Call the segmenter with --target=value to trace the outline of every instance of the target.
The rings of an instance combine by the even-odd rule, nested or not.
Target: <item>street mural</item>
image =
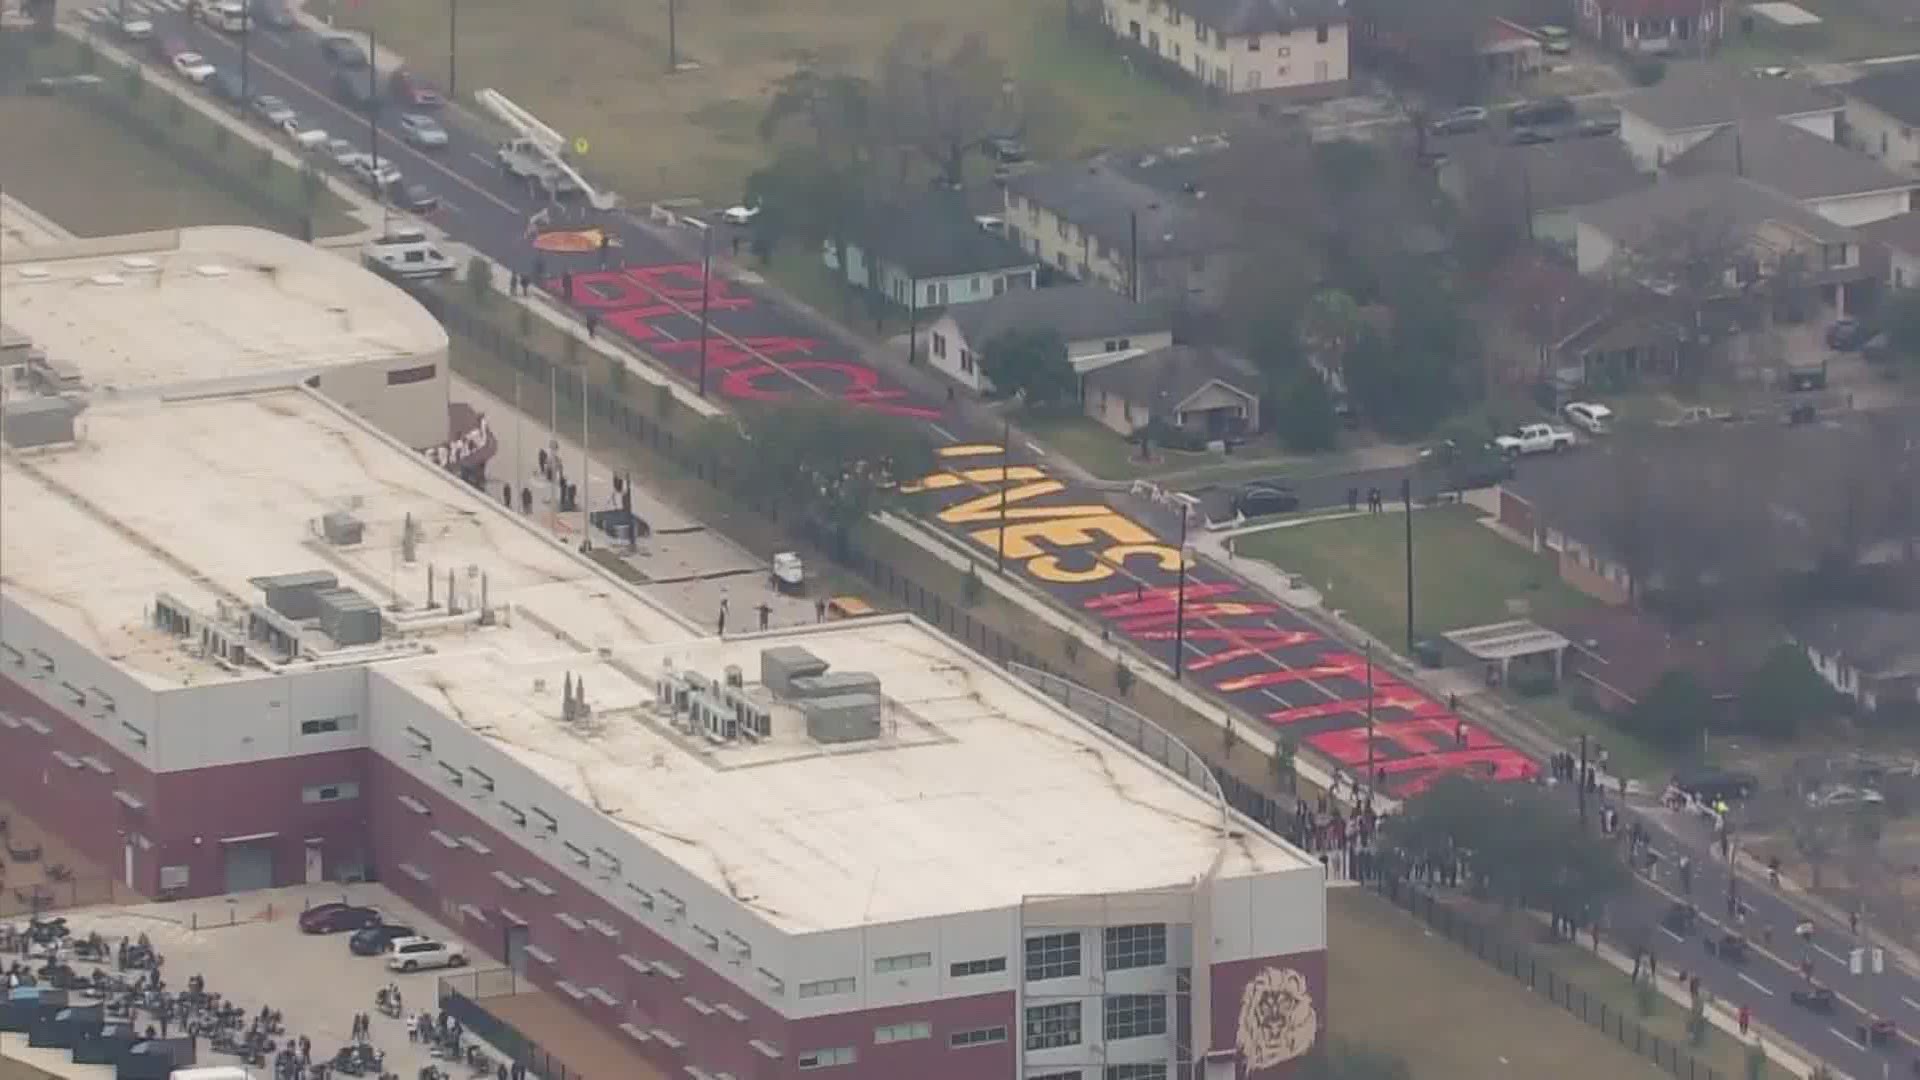
[[[1184,644],[1186,677],[1356,774],[1372,762],[1384,791],[1404,797],[1453,772],[1504,781],[1528,778],[1538,770],[1524,755],[1377,667],[1371,673],[1371,710],[1366,659],[1341,642],[1325,640],[1295,613],[1209,566],[1189,565],[1182,621],[1177,589],[1183,554],[1144,524],[1034,464],[1008,464],[998,443],[964,443],[941,448],[942,469],[902,488],[918,510],[994,561],[1023,576],[1064,605],[1085,612],[1170,664],[1177,636]],[[777,332],[790,320],[718,276],[704,289],[698,263],[672,263],[576,271],[570,277],[574,305],[593,314],[601,328],[624,336],[693,381],[701,364],[697,319],[703,300],[713,327],[706,344],[707,385],[729,400],[775,402],[812,391],[892,415],[939,423],[945,414],[825,340]],[[566,282],[549,276],[547,288],[562,293]],[[1369,754],[1368,713],[1374,732]]]

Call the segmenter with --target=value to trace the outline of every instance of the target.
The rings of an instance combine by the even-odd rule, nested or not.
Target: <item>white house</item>
[[[1349,78],[1349,18],[1344,4],[1335,0],[1103,0],[1101,20],[1116,37],[1148,51],[1205,85],[1231,95],[1262,92],[1331,97],[1343,93]]]
[[[1884,257],[1886,264],[1885,281],[1894,288],[1920,289],[1920,210],[1873,223],[1860,229],[1863,238],[1873,249],[1875,258]]]
[[[1920,176],[1920,65],[1903,65],[1891,70],[1878,71],[1843,87],[1845,98],[1844,113],[1849,143],[1893,167]]]
[[[1851,698],[1869,712],[1896,704],[1915,705],[1920,699],[1920,614],[1870,609],[1852,609],[1812,616],[1794,628],[1794,639],[1804,649],[1812,666],[1834,690]]]
[[[835,244],[824,244],[823,261],[855,286],[872,290],[904,308],[939,308],[987,300],[1011,290],[1032,288],[1039,261],[1001,236],[982,227],[958,198],[935,196],[910,204],[876,207],[868,216],[859,235],[846,242],[846,266],[841,268]]]
[[[1172,343],[1171,317],[1157,306],[1137,304],[1110,289],[1094,284],[1071,284],[1051,288],[1015,290],[989,300],[950,308],[928,331],[929,362],[936,369],[979,393],[992,390],[991,383],[980,371],[979,360],[988,343],[1001,334],[1015,330],[1052,329],[1065,341],[1069,359],[1077,361],[1165,348]]]
[[[1658,84],[1633,93],[1620,103],[1620,135],[1642,171],[1655,171],[1721,129],[1743,118],[1779,119],[1831,142],[1835,139],[1842,106],[1836,98],[1822,90],[1791,79],[1762,77],[1723,69],[1702,67],[1689,71],[1677,69]]]
[[[1856,226],[1899,215],[1920,207],[1920,178],[1902,175],[1873,158],[1786,121],[1758,116],[1723,125],[1682,153],[1668,159],[1662,174],[1672,179],[1718,174],[1743,177],[1800,202],[1806,208],[1842,226]]]

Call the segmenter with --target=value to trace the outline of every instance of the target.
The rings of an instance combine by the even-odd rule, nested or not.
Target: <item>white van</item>
[[[249,16],[247,4],[241,0],[195,0],[190,11],[195,17],[221,31],[236,34],[245,33],[249,28]]]
[[[169,1080],[255,1080],[254,1075],[244,1068],[233,1066],[213,1066],[173,1070],[169,1075]]]
[[[383,235],[368,241],[362,248],[362,264],[376,272],[397,280],[421,280],[450,276],[456,270],[451,260],[434,245],[421,230],[409,228],[395,228]]]

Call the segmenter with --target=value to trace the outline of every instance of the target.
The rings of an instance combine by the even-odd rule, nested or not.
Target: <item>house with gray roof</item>
[[[1572,254],[1576,240],[1574,213],[1579,208],[1650,186],[1655,177],[1638,169],[1622,141],[1604,138],[1565,139],[1542,144],[1518,145],[1485,134],[1450,144],[1438,174],[1439,186],[1461,206],[1511,210],[1517,222],[1530,214],[1532,239]]]
[[[846,266],[842,267],[834,244],[824,246],[823,260],[852,284],[878,293],[902,307],[937,308],[986,300],[1012,290],[1032,288],[1039,264],[1007,239],[983,227],[958,194],[937,193],[919,200],[876,207],[867,216],[857,234],[846,242]]]
[[[1803,648],[1816,671],[1838,692],[1849,697],[1869,712],[1888,706],[1920,704],[1920,613],[1889,610],[1857,608],[1813,614],[1802,619],[1791,629],[1795,641]]]
[[[1083,408],[1088,416],[1125,437],[1156,420],[1208,440],[1237,438],[1260,431],[1259,377],[1249,361],[1225,350],[1209,347],[1178,345],[1139,354],[1093,371],[1083,378]]]
[[[1920,176],[1920,64],[1906,64],[1881,70],[1841,87],[1845,100],[1844,112],[1849,142],[1894,168]]]
[[[1832,142],[1835,138],[1842,105],[1837,95],[1791,78],[1769,78],[1730,68],[1702,65],[1690,68],[1675,67],[1662,82],[1629,95],[1620,102],[1621,125],[1619,136],[1643,171],[1655,171],[1722,128],[1744,118],[1778,119]]]
[[[1853,226],[1899,215],[1920,207],[1920,178],[1903,176],[1872,157],[1821,137],[1794,124],[1768,117],[1750,117],[1721,127],[1679,155],[1669,159],[1663,171],[1668,177],[1681,178],[1713,174],[1729,174],[1744,177],[1801,202],[1808,209],[1839,224]]]
[[[1920,289],[1920,210],[1861,226],[1860,232],[1864,240],[1868,262],[1881,271],[1884,280],[1893,287]]]
[[[1222,300],[1242,243],[1239,225],[1206,204],[1204,187],[1166,190],[1152,185],[1106,161],[1059,164],[1010,177],[1006,185],[1004,218],[1007,238],[1054,272],[1088,283],[1096,283],[1143,302],[1210,307]]]
[[[1172,344],[1171,314],[1161,307],[1134,303],[1111,289],[1092,284],[1067,284],[1048,288],[1013,290],[987,301],[951,307],[928,329],[929,361],[934,368],[977,392],[989,392],[993,386],[980,370],[979,361],[988,344],[1009,331],[1052,330],[1065,342],[1069,360],[1083,368],[1133,353],[1160,349]]]

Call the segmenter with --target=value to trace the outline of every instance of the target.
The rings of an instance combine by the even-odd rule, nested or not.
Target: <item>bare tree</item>
[[[993,137],[1017,132],[1021,120],[1015,90],[1001,61],[991,54],[982,35],[969,34],[956,39],[936,24],[914,23],[902,28],[882,55],[876,79],[884,124],[893,145],[932,170],[937,179],[957,189],[963,182],[968,156],[983,149]]]
[[[1680,361],[1682,375],[1696,378],[1702,373],[1706,350],[1711,340],[1709,311],[1731,298],[1743,297],[1747,286],[1759,281],[1759,268],[1746,240],[1730,213],[1708,206],[1656,222],[1622,258],[1617,269],[1632,281],[1668,297],[1688,332],[1682,342]]]

